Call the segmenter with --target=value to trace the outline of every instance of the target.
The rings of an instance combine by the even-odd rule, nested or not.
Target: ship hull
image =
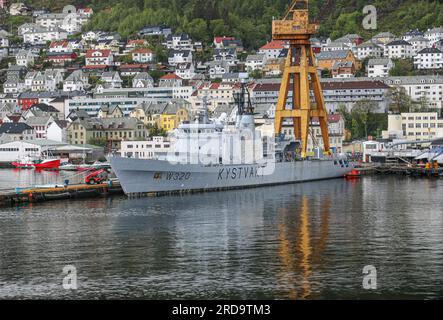
[[[258,165],[231,165],[209,166],[189,164],[174,165],[166,161],[113,157],[109,157],[109,161],[125,193],[130,196],[139,196],[153,194],[222,190],[247,188],[303,182],[338,178],[342,177],[354,169],[353,164],[347,164],[332,160],[322,160],[275,163],[271,168],[264,169]]]

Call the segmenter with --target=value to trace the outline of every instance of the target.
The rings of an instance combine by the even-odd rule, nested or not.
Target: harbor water
[[[188,299],[335,299],[358,298],[376,299],[417,298],[434,299],[443,297],[443,181],[439,179],[396,177],[366,177],[357,181],[336,180],[243,190],[153,198],[129,199],[123,196],[72,201],[57,201],[17,207],[0,208],[0,298],[41,298],[94,299],[99,298]],[[65,180],[64,173],[48,173],[39,177],[32,171],[0,170],[0,190],[32,183],[54,183],[54,179]],[[68,265],[76,267],[78,288],[70,291],[63,288],[63,268]],[[365,289],[363,268],[373,265],[376,269],[376,290]]]

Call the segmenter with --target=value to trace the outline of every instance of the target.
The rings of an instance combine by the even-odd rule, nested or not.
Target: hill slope
[[[61,8],[66,4],[73,4],[77,6],[92,6],[96,13],[87,28],[117,31],[126,37],[133,34],[146,24],[159,24],[163,23],[173,26],[178,32],[185,31],[197,40],[208,41],[215,35],[230,35],[242,38],[246,46],[250,48],[255,48],[270,39],[272,17],[278,17],[282,16],[290,0],[110,0],[106,1],[98,0],[27,0],[26,3],[36,7],[44,6],[56,10]],[[399,33],[414,28],[425,29],[435,26],[443,26],[443,2],[436,0],[310,0],[310,8],[313,18],[318,19],[322,22],[321,34],[336,38],[347,33],[360,33],[367,38],[377,32],[388,31]],[[378,30],[367,31],[362,29],[363,7],[369,4],[375,5],[378,11]]]

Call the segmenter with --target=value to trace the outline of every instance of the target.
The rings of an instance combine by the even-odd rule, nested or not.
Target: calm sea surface
[[[355,182],[340,180],[237,191],[130,200],[122,196],[78,201],[62,201],[10,208],[0,208],[0,298],[47,298],[90,299],[105,298],[182,299],[259,299],[428,298],[443,298],[443,180],[374,177]],[[32,171],[0,170],[0,189],[33,184],[62,182],[66,177],[56,173],[37,174]],[[76,266],[78,276],[78,289],[73,291],[62,289],[63,269],[67,265]],[[373,265],[377,270],[377,290],[363,290],[363,267]]]

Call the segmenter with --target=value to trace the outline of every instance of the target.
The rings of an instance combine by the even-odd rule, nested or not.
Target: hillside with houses
[[[203,37],[196,32],[198,24],[187,31],[174,23],[143,23],[144,19],[136,20],[136,32],[119,32],[120,28],[99,28],[104,8],[92,1],[92,6],[65,6],[51,11],[53,2],[48,1],[48,9],[34,5],[39,2],[21,2],[0,0],[0,6],[6,21],[14,21],[17,25],[5,23],[0,24],[0,144],[18,143],[22,141],[52,141],[71,146],[94,145],[103,148],[105,152],[121,152],[122,145],[130,141],[140,141],[162,136],[166,139],[183,121],[191,121],[206,99],[211,117],[235,118],[237,110],[234,95],[240,91],[240,83],[246,81],[255,111],[256,123],[264,126],[272,124],[280,86],[282,72],[288,51],[288,43],[264,38],[248,39],[230,28],[215,28]],[[380,29],[373,33],[353,31],[341,35],[335,28],[329,35],[323,30],[311,40],[317,62],[326,105],[330,116],[331,143],[335,150],[342,151],[345,140],[365,139],[368,135],[381,137],[384,130],[387,136],[396,136],[411,139],[443,135],[441,123],[427,124],[432,130],[407,131],[388,128],[388,113],[436,112],[435,121],[440,120],[443,103],[443,27],[433,23],[423,28],[414,28],[412,24],[404,33],[389,29]],[[145,0],[144,5],[151,3],[153,8],[163,9],[159,2]],[[310,150],[320,134],[318,127],[311,142]],[[252,25],[243,27],[253,34]],[[313,11],[320,2],[313,1]],[[270,26],[272,16],[268,19],[266,29]],[[278,1],[272,8],[284,5]],[[145,154],[155,154],[155,149]]]

